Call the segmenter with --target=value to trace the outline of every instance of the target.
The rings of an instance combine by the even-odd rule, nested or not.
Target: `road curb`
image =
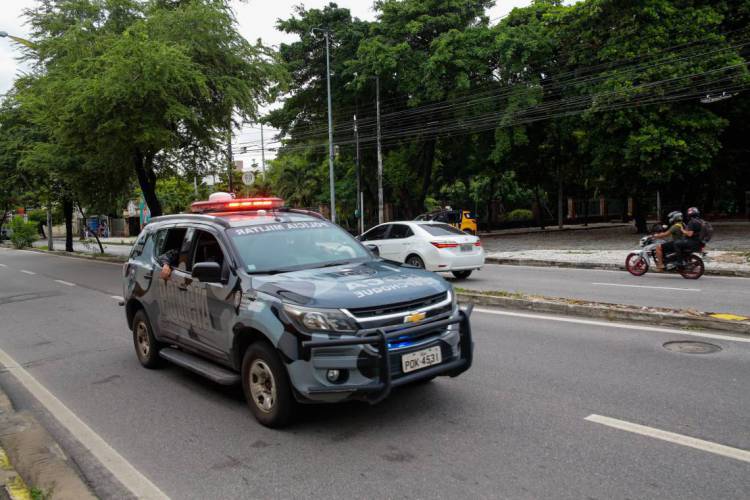
[[[87,500],[96,498],[78,474],[61,448],[51,436],[29,412],[17,412],[4,392],[0,389],[0,445],[5,451],[13,467],[26,484],[43,493],[46,498],[57,500]]]
[[[517,310],[529,310],[539,313],[547,313],[577,316],[615,321],[643,322],[653,325],[723,331],[750,336],[750,320],[740,321],[732,321],[713,318],[706,312],[652,308],[643,308],[634,306],[543,297],[519,296],[515,294],[501,295],[458,290],[458,300],[470,302],[478,305]]]
[[[583,269],[606,270],[626,271],[624,264],[577,262],[560,261],[536,259],[522,259],[506,258],[486,257],[485,262],[490,264],[544,267],[572,268]],[[750,271],[706,268],[705,275],[721,276],[740,277],[750,278]]]
[[[125,256],[121,256],[94,254],[87,254],[54,250],[44,250],[36,248],[25,248],[21,250],[45,254],[60,256],[64,257],[95,261],[119,264],[126,262],[128,258]]]

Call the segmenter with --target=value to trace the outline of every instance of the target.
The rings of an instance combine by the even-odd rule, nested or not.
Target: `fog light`
[[[336,382],[340,377],[341,374],[339,370],[335,369],[329,369],[326,374],[328,381],[332,382]]]

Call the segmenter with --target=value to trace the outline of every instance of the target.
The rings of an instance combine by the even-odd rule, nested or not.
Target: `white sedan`
[[[385,259],[406,263],[413,266],[437,272],[452,272],[457,279],[467,279],[473,271],[479,269],[484,265],[485,254],[478,236],[469,235],[447,224],[431,221],[402,221],[380,224],[358,237],[364,244],[377,247],[380,256]]]

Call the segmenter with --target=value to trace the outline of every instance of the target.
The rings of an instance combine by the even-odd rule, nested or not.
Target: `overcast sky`
[[[261,38],[265,44],[271,45],[292,41],[294,38],[279,32],[275,29],[276,19],[289,17],[295,5],[303,4],[308,8],[320,8],[327,4],[329,0],[234,0],[233,3],[237,16],[241,33],[251,41]],[[24,37],[28,36],[28,27],[24,25],[23,10],[32,7],[36,4],[36,0],[0,0],[2,7],[0,11],[0,31],[5,31],[13,35]],[[18,53],[14,43],[6,39],[0,39],[0,94],[7,92],[11,87],[14,77],[24,69],[16,60]],[[353,16],[369,20],[375,19],[371,0],[339,0],[335,2],[341,7],[349,8]],[[514,7],[528,5],[531,0],[496,0],[496,5],[487,12],[491,19],[498,18],[506,14]],[[242,141],[259,140],[259,131],[247,126],[238,139]],[[245,162],[251,162],[254,155],[248,155]]]

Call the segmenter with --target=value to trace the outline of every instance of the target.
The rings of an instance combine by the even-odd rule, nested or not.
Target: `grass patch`
[[[33,500],[46,500],[52,497],[51,496],[48,491],[46,492],[39,488],[35,487],[32,487],[29,492],[32,499]]]
[[[530,296],[516,292],[511,292],[499,290],[497,291],[481,291],[469,289],[460,288],[456,287],[455,291],[459,293],[463,293],[483,295],[508,298],[519,299],[524,299],[532,297]]]

